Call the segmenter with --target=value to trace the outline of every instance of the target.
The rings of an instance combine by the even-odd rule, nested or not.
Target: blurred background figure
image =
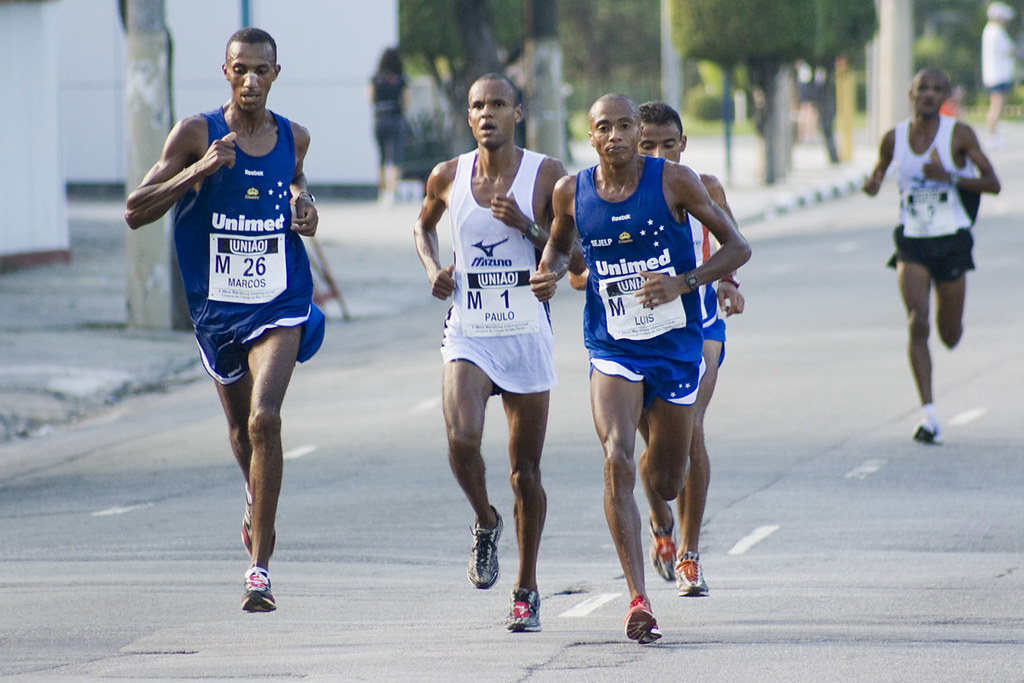
[[[949,97],[945,100],[940,108],[940,114],[954,118],[958,118],[962,115],[963,109],[963,100],[965,93],[964,87],[957,85],[953,87]]]
[[[382,203],[389,205],[393,202],[400,175],[405,131],[405,120],[404,116],[407,94],[407,81],[404,75],[402,59],[397,48],[388,48],[383,52],[376,72],[371,80],[370,97],[374,110],[374,131],[379,153],[378,198]]]
[[[988,20],[982,34],[982,76],[983,84],[990,96],[990,100],[986,123],[987,129],[988,145],[994,149],[1002,146],[997,134],[997,127],[1005,105],[1007,94],[1014,85],[1015,57],[1015,45],[1005,26],[1015,17],[1015,10],[1004,2],[996,1],[988,5],[987,16]]]

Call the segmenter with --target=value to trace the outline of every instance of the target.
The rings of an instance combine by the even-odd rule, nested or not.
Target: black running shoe
[[[539,592],[517,587],[511,592],[511,602],[509,615],[506,625],[509,632],[536,632],[541,630],[539,615],[540,603]]]
[[[473,530],[474,544],[470,554],[467,570],[467,575],[471,583],[478,588],[485,589],[492,587],[497,581],[499,574],[499,567],[497,553],[497,544],[503,528],[503,522],[499,513],[492,507],[498,523],[493,528],[485,529],[475,526]]]
[[[254,566],[250,568],[246,574],[244,582],[246,594],[243,600],[242,607],[243,611],[252,612],[268,612],[276,610],[276,603],[270,589],[270,581],[268,571],[262,568]]]
[[[943,442],[941,432],[937,424],[933,424],[926,421],[918,425],[914,433],[913,438],[915,441],[931,445],[941,445]]]

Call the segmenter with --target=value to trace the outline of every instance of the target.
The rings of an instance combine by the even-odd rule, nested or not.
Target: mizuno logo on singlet
[[[482,240],[472,245],[472,246],[481,250],[485,254],[487,258],[493,258],[494,254],[494,249],[498,246],[508,241],[508,236],[506,238],[496,243],[489,245],[484,245]]]
[[[602,260],[595,260],[596,273],[601,276],[610,276],[625,275],[645,271],[652,271],[670,265],[672,261],[668,247],[660,255],[645,260],[629,261],[621,259],[617,262],[610,262]]]
[[[630,214],[626,214],[624,215],[616,216],[612,216],[611,219],[612,222],[617,222],[631,219],[631,215]]]

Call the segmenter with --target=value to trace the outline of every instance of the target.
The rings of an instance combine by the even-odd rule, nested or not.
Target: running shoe
[[[496,583],[499,575],[499,567],[497,553],[497,544],[503,528],[503,521],[496,509],[492,506],[497,522],[494,528],[486,529],[475,526],[473,530],[474,544],[470,554],[467,570],[467,575],[471,583],[479,589],[488,589]]]
[[[655,526],[653,520],[650,520],[650,533],[651,537],[650,556],[652,564],[660,576],[667,581],[675,580],[674,568],[676,560],[676,546],[672,536],[673,524],[663,527]]]
[[[276,604],[270,588],[270,581],[268,571],[262,567],[254,566],[249,569],[245,577],[244,584],[246,593],[242,603],[242,610],[248,612],[268,612],[276,610]]]
[[[509,632],[537,632],[541,630],[539,615],[540,605],[539,592],[517,587],[511,593],[510,613],[506,625]]]
[[[251,517],[252,513],[252,495],[248,486],[245,487],[246,501],[243,517],[242,528],[241,532],[243,543],[250,557],[252,553]],[[276,544],[276,528],[273,533],[270,554],[273,554]]]
[[[941,445],[943,441],[940,429],[938,425],[927,421],[922,421],[915,430],[913,437],[914,440],[921,443],[933,445]]]
[[[708,595],[709,590],[703,576],[698,554],[688,550],[675,566],[675,575],[679,597],[695,597]]]
[[[625,633],[628,638],[636,641],[640,644],[648,644],[661,638],[662,634],[658,628],[657,623],[646,598],[643,594],[639,594],[631,600],[630,608],[625,619]]]

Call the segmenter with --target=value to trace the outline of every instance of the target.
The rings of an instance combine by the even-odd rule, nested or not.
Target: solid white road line
[[[854,478],[862,480],[868,476],[877,472],[887,463],[887,459],[869,459],[846,473],[843,478],[852,479]]]
[[[965,425],[981,417],[987,412],[987,408],[977,408],[962,412],[956,415],[950,420],[949,424],[959,426]]]
[[[621,596],[623,593],[604,593],[593,596],[557,616],[562,617],[567,617],[572,618],[585,617],[602,606]]]
[[[758,528],[735,544],[728,552],[729,555],[739,555],[744,553],[779,529],[780,525],[767,525]]]
[[[313,452],[316,450],[316,446],[312,445],[304,445],[285,452],[282,457],[286,460],[294,460],[300,458]]]

